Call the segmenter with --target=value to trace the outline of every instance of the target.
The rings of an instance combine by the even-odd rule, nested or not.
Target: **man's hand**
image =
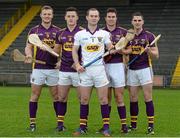
[[[32,63],[32,55],[26,55],[25,58],[24,63]]]
[[[55,69],[59,69],[61,64],[61,61],[58,61],[55,65]]]
[[[85,71],[85,68],[78,63],[76,65],[75,63],[76,71],[79,73],[81,73]]]

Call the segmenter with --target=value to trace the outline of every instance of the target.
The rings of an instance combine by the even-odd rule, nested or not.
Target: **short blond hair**
[[[53,8],[52,7],[48,5],[44,5],[41,9],[41,13],[43,10],[52,10],[53,13]]]

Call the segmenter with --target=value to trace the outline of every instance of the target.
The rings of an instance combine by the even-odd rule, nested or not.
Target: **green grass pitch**
[[[37,130],[34,134],[29,132],[25,129],[29,126],[28,109],[28,103],[31,92],[30,87],[0,87],[0,136],[3,137],[52,137],[72,137],[72,134],[79,125],[79,103],[77,99],[75,90],[71,89],[69,96],[68,105],[68,110],[65,119],[65,124],[67,131],[60,133],[55,131],[56,124],[56,120],[52,102],[50,95],[47,88],[43,89],[39,102],[37,116]],[[155,109],[155,137],[169,137],[180,136],[180,104],[179,100],[180,98],[180,90],[164,89],[154,89],[153,97],[154,101]],[[120,123],[115,104],[114,99],[112,103],[111,122],[110,126],[112,133],[112,137],[146,137],[147,121],[145,110],[145,106],[142,91],[139,95],[139,103],[138,130],[134,132],[124,135],[120,133]],[[90,108],[88,124],[88,134],[83,136],[90,137],[99,137],[103,135],[95,133],[102,125],[99,102],[94,90],[90,102]],[[129,104],[128,93],[126,89],[125,94],[125,102],[127,110],[128,125],[130,121],[129,116]]]

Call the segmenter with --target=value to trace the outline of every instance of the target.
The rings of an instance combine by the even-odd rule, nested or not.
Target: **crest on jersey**
[[[141,45],[143,45],[147,42],[146,41],[145,39],[141,39],[140,42]]]
[[[97,37],[99,42],[102,42],[103,37]]]

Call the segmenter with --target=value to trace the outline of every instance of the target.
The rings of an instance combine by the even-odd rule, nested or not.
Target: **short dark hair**
[[[116,8],[111,8],[113,7],[109,8],[106,10],[106,14],[110,12],[115,13],[117,17],[117,12]]]
[[[76,12],[77,16],[78,14],[78,9],[75,7],[68,7],[67,9],[66,7],[65,14],[67,14],[67,12],[72,11]]]
[[[134,16],[141,16],[142,18],[143,19],[144,19],[143,14],[140,12],[135,12],[132,14],[132,18],[133,20]]]
[[[48,5],[44,5],[41,9],[41,13],[43,9],[44,10],[48,10],[49,9],[53,11],[53,8],[52,7]]]
[[[88,16],[90,11],[98,11],[100,17],[100,12],[95,8],[91,8],[87,10],[86,15],[87,16]]]

